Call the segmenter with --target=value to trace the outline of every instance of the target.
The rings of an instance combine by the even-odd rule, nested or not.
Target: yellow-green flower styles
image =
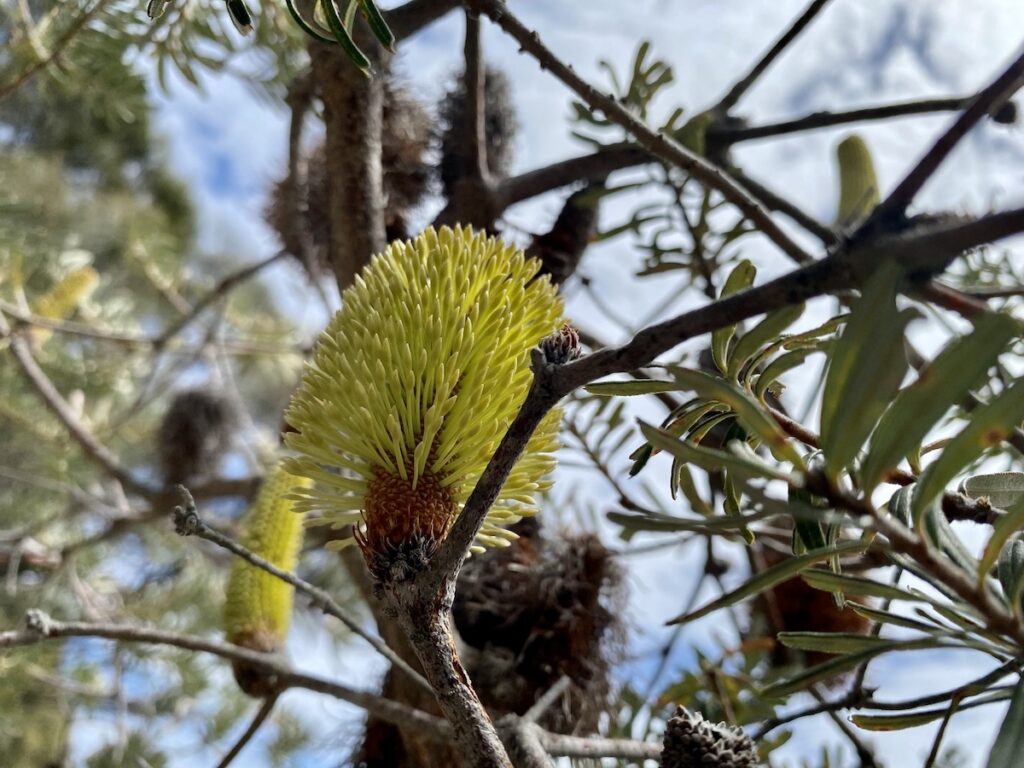
[[[561,325],[562,303],[546,277],[535,279],[539,264],[498,240],[465,228],[428,230],[413,240],[395,243],[374,258],[344,295],[344,304],[323,333],[287,413],[288,445],[300,455],[286,462],[288,471],[315,481],[315,487],[297,495],[296,510],[315,512],[336,528],[350,527],[372,571],[379,575],[395,556],[414,551],[428,554],[443,540],[525,397],[531,383],[530,350]],[[475,545],[502,546],[515,537],[506,527],[535,511],[535,494],[549,485],[546,477],[553,468],[559,413],[553,410],[540,425],[503,487],[478,536]]]
[[[270,573],[239,558],[233,564],[226,592],[224,611],[225,634],[229,642],[263,652],[278,652],[284,645],[291,619],[294,587]],[[295,478],[279,466],[270,472],[245,518],[241,543],[249,550],[281,569],[290,572],[295,568],[303,536],[302,517],[293,511],[294,502],[288,497],[291,492],[313,485],[307,478]],[[260,670],[235,662],[234,667],[236,679],[243,690],[255,696],[267,695],[269,682]]]

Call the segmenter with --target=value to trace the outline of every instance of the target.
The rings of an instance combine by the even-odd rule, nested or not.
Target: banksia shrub
[[[661,764],[663,768],[755,768],[760,765],[756,748],[752,740],[739,728],[722,723],[712,723],[705,720],[701,714],[689,712],[680,705],[666,726]]]
[[[850,134],[837,146],[837,156],[840,185],[840,196],[836,222],[844,227],[865,218],[879,202],[880,194],[873,161],[870,151],[860,135]]]
[[[350,526],[372,573],[380,581],[401,576],[402,569],[420,567],[445,537],[530,388],[530,350],[561,325],[562,304],[548,279],[533,280],[540,265],[499,240],[463,228],[429,229],[413,240],[395,243],[374,258],[344,295],[344,302],[318,342],[285,418],[293,429],[285,440],[300,456],[286,461],[289,472],[317,481],[314,488],[301,492],[296,509],[317,514],[337,528]],[[535,511],[534,494],[549,485],[545,478],[553,468],[559,412],[555,409],[542,421],[499,494],[477,538],[476,546],[503,546],[516,537],[507,527]]]
[[[176,394],[166,412],[160,426],[158,438],[158,452],[164,481],[167,486],[177,483],[186,483],[204,474],[211,474],[230,444],[233,429],[235,425],[235,414],[230,404],[221,394],[205,389],[189,389]]]
[[[233,564],[228,584],[224,612],[225,635],[229,642],[257,651],[273,653],[281,650],[287,635],[292,613],[293,587],[277,577],[239,558]],[[303,517],[293,511],[294,502],[288,496],[296,489],[308,488],[312,483],[304,478],[296,478],[278,467],[269,474],[246,517],[240,544],[282,570],[292,572],[295,567],[302,541]],[[274,683],[260,670],[236,661],[233,666],[236,680],[243,691],[254,696],[266,696],[275,692]]]

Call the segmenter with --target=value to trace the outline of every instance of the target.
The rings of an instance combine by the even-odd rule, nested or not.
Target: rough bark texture
[[[330,260],[340,291],[347,287],[374,253],[382,251],[386,244],[383,197],[382,148],[381,137],[383,117],[383,85],[380,77],[366,78],[340,50],[313,44],[311,51],[314,75],[319,84],[324,106],[325,136],[325,165],[328,176],[328,210],[330,233]],[[370,52],[371,58],[375,58],[379,69],[379,55]]]

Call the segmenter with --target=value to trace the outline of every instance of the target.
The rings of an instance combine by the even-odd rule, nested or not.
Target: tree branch
[[[404,728],[413,728],[440,739],[445,739],[450,730],[447,723],[429,714],[325,678],[296,671],[287,665],[279,656],[254,651],[232,644],[185,634],[167,632],[138,625],[77,622],[59,622],[39,611],[30,611],[27,618],[28,629],[0,632],[0,648],[26,646],[53,639],[72,637],[90,637],[136,643],[161,645],[212,654],[228,660],[242,662],[260,669],[272,677],[281,690],[294,687],[323,693],[355,705],[388,722]]]
[[[804,12],[754,66],[750,71],[733,86],[713,109],[716,114],[724,114],[730,111],[740,99],[781,54],[819,13],[829,0],[814,0]]]
[[[993,81],[976,95],[964,111],[940,137],[886,199],[877,206],[855,235],[871,232],[875,228],[902,216],[917,194],[949,154],[974,126],[987,115],[1004,104],[1024,83],[1024,51],[1022,51],[1008,67]]]
[[[220,762],[216,768],[227,768],[250,741],[269,716],[279,697],[278,695],[270,695],[264,700],[249,726]]]
[[[538,34],[524,27],[501,0],[465,0],[468,6],[486,14],[495,23],[520,44],[523,51],[531,55],[543,69],[547,70],[572,90],[590,107],[601,112],[611,121],[619,125],[634,136],[639,144],[660,158],[683,169],[705,184],[717,190],[734,205],[767,237],[795,261],[802,264],[810,262],[813,258],[783,230],[759,201],[723,170],[669,138],[650,129],[627,110],[612,96],[601,93],[583,79],[569,66],[556,57],[541,41]]]
[[[433,691],[429,683],[381,640],[368,632],[345,613],[341,607],[328,593],[293,574],[278,567],[208,525],[199,517],[195,503],[190,492],[183,485],[177,487],[183,505],[174,507],[174,524],[176,533],[182,536],[197,536],[229,551],[253,565],[275,576],[309,597],[313,606],[338,619],[346,628],[366,641],[377,651],[428,691]]]

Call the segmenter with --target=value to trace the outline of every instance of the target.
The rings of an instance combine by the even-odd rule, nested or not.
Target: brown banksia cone
[[[542,535],[540,522],[528,517],[512,528],[519,537],[509,548],[486,553],[468,560],[461,573],[452,616],[466,648],[462,658],[484,704],[493,715],[522,714],[564,674],[571,682],[561,701],[546,714],[543,726],[559,732],[584,732],[594,730],[608,703],[610,658],[623,633],[617,609],[622,597],[621,573],[608,549],[592,534]]]
[[[603,185],[589,185],[569,196],[550,231],[534,237],[527,251],[528,255],[538,258],[542,265],[540,274],[548,274],[554,284],[560,285],[574,274],[586,249],[597,233],[600,197],[604,190]]]
[[[384,76],[384,96],[381,141],[382,189],[384,197],[384,215],[387,240],[391,241],[408,236],[407,218],[423,200],[431,186],[431,165],[426,161],[432,139],[431,118],[427,110],[399,80],[389,73]],[[293,179],[298,198],[296,202],[300,219],[298,223],[309,235],[315,267],[321,271],[329,271],[328,249],[330,240],[330,221],[327,172],[323,143],[310,151],[305,163],[306,168],[305,179]],[[289,186],[285,180],[274,185],[264,218],[278,234],[283,243],[288,244],[291,222],[287,197]]]
[[[236,421],[234,410],[224,396],[209,389],[199,388],[181,391],[173,397],[161,423],[158,436],[158,452],[164,483],[168,486],[178,483],[187,483],[200,476],[212,474],[223,455],[229,448]]]
[[[739,728],[722,723],[711,723],[698,713],[692,713],[680,706],[667,722],[663,745],[661,768],[755,768],[760,765],[757,749],[753,741]]]
[[[488,171],[492,177],[505,177],[510,170],[514,152],[514,144],[518,128],[518,122],[513,104],[511,89],[507,76],[497,68],[488,67],[485,72],[484,87],[485,134]],[[441,125],[441,158],[439,172],[444,194],[451,199],[457,181],[463,174],[468,162],[464,150],[465,121],[466,117],[464,80],[460,77],[456,86],[443,98],[439,110],[439,121]]]

